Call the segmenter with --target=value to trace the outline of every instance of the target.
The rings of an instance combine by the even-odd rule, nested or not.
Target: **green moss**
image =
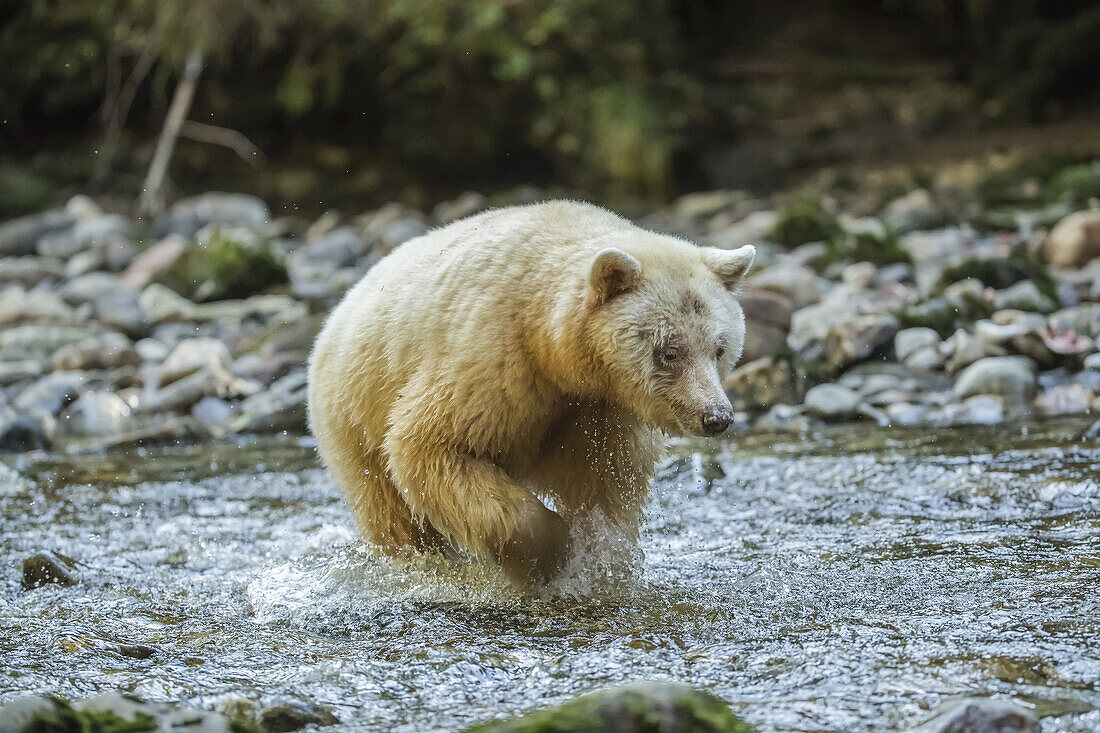
[[[777,243],[789,247],[820,241],[831,242],[842,235],[843,231],[837,219],[822,208],[816,201],[803,199],[794,202],[781,214],[773,229],[770,238]]]
[[[1076,205],[1084,205],[1091,199],[1100,198],[1100,163],[1094,162],[1090,164],[1085,164],[1068,167],[1059,172],[1050,182],[1046,188],[1045,195],[1048,201],[1055,202],[1064,202]]]
[[[614,688],[581,697],[554,708],[529,714],[513,720],[493,721],[467,729],[467,733],[595,733],[618,731],[643,731],[655,733],[674,730],[686,733],[753,733],[754,729],[735,715],[724,702],[710,694],[672,685],[640,684],[621,688]]]
[[[229,726],[231,733],[261,733],[261,729],[257,723],[252,719],[244,715],[239,715],[229,720]]]
[[[54,707],[53,711],[36,714],[24,729],[24,733],[138,733],[155,729],[157,723],[153,717],[139,712],[132,721],[124,719],[110,711],[81,711],[74,708],[66,701],[60,698],[51,697]]]
[[[1041,293],[1058,303],[1057,286],[1046,267],[1022,255],[1012,255],[1005,257],[973,258],[965,259],[944,269],[940,283],[941,289],[952,283],[971,278],[981,281],[984,285],[1000,290],[1023,280],[1032,280]]]
[[[172,265],[157,277],[158,282],[193,300],[204,301],[247,297],[287,281],[286,269],[268,243],[244,229],[220,229],[191,248]]]
[[[911,263],[911,257],[900,245],[899,238],[893,229],[884,224],[885,236],[880,236],[868,231],[853,233],[845,233],[832,239],[827,250],[819,263],[822,268],[837,262],[870,262],[879,266],[898,263]]]
[[[1039,202],[1041,187],[1053,179],[1068,167],[1078,167],[1078,164],[1088,161],[1092,156],[1079,152],[1054,151],[1025,157],[1010,168],[990,174],[978,185],[977,194],[984,207],[988,208],[1010,204],[1034,204]],[[1028,182],[1039,184],[1039,188],[1029,187]]]
[[[904,307],[895,313],[901,329],[917,327],[925,327],[933,329],[942,337],[946,337],[953,333],[960,318],[960,310],[949,303],[943,298],[933,298],[933,299]]]

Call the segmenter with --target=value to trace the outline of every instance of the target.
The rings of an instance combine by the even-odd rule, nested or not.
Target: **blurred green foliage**
[[[267,242],[248,230],[235,227],[200,231],[197,246],[190,248],[157,277],[157,281],[192,300],[203,301],[243,298],[259,293],[273,286],[287,282],[287,274],[284,264]]]
[[[777,243],[787,247],[793,247],[812,242],[831,242],[840,237],[843,231],[835,216],[825,211],[816,200],[801,199],[793,202],[781,213],[769,237]]]
[[[206,66],[196,106],[209,118],[245,130],[314,129],[370,136],[408,163],[438,170],[497,164],[511,155],[585,184],[656,195],[667,193],[674,156],[682,146],[690,123],[701,114],[696,86],[684,72],[679,56],[684,50],[668,0],[610,3],[599,0],[301,0],[297,2],[224,3],[210,0],[27,0],[0,29],[0,61],[16,74],[0,88],[0,114],[16,126],[78,108],[88,113],[133,82],[149,102],[162,101],[171,93],[172,78],[190,52],[202,53]],[[152,58],[147,81],[130,76]]]
[[[1094,65],[1100,61],[1100,4],[1087,0],[865,0],[719,3],[696,0],[318,0],[18,0],[0,19],[0,61],[6,72],[0,88],[0,140],[19,152],[35,149],[37,139],[100,137],[114,116],[134,137],[122,143],[137,147],[156,135],[185,58],[199,52],[206,63],[190,118],[244,131],[268,153],[302,139],[365,148],[433,183],[470,183],[472,171],[514,181],[553,182],[612,195],[663,197],[708,167],[707,154],[753,133],[769,136],[768,119],[806,112],[784,105],[831,78],[839,90],[852,78],[890,85],[892,63],[946,60],[951,77],[971,86],[981,109],[960,111],[958,102],[927,98],[900,103],[899,117],[934,120],[918,129],[940,129],[955,117],[1026,119],[1056,115],[1095,86]],[[855,104],[854,118],[866,117],[865,107]]]

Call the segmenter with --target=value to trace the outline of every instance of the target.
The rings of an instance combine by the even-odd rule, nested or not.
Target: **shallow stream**
[[[0,473],[0,703],[34,691],[77,697],[116,689],[208,707],[236,695],[266,704],[298,698],[330,706],[342,722],[338,730],[442,731],[557,702],[604,685],[638,679],[673,680],[714,691],[762,731],[894,731],[918,724],[953,695],[988,695],[1015,700],[1040,714],[1043,731],[1100,731],[1100,444],[1073,439],[1085,425],[1046,424],[978,431],[836,429],[802,436],[761,433],[679,444],[659,474],[638,549],[605,534],[597,518],[578,532],[579,561],[554,589],[540,597],[518,597],[491,569],[429,557],[403,561],[380,557],[358,540],[347,508],[315,460],[309,439],[269,439],[232,446],[104,456],[24,455],[3,458]],[[81,562],[82,585],[21,590],[20,561],[42,550],[56,550]]]

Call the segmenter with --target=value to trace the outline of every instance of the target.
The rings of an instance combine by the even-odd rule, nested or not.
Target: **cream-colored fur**
[[[560,556],[539,563],[527,555],[564,552],[563,527],[578,514],[596,508],[625,531],[635,532],[654,466],[665,444],[663,432],[697,432],[720,423],[729,408],[719,380],[740,356],[744,335],[743,317],[732,291],[751,263],[752,247],[729,252],[702,248],[674,238],[647,232],[598,207],[571,201],[493,210],[438,229],[398,247],[351,289],[327,320],[310,358],[309,417],[321,456],[350,503],[360,528],[385,551],[443,548],[451,544],[514,565],[510,574],[523,582],[515,563],[546,575],[560,563]],[[556,515],[538,498],[552,500]]]

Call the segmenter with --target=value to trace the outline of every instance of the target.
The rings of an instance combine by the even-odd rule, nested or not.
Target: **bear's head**
[[[606,371],[613,399],[635,412],[640,418],[670,434],[692,433],[709,437],[725,431],[732,419],[732,409],[722,385],[725,376],[741,357],[745,334],[744,315],[736,297],[738,286],[754,260],[755,250],[750,244],[734,250],[699,247],[671,237],[635,233],[600,250],[589,262],[586,289],[589,331],[596,358]]]

